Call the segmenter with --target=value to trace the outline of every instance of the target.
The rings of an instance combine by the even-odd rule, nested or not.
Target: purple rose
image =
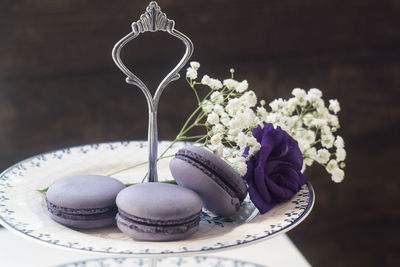
[[[272,124],[266,124],[263,129],[259,126],[253,129],[253,135],[261,145],[260,150],[247,161],[247,172],[244,176],[249,188],[249,194],[252,201],[261,213],[265,213],[274,207],[278,203],[291,199],[293,195],[299,191],[302,185],[306,183],[306,179],[301,172],[303,161],[303,157],[297,142],[287,133],[278,126],[275,130]],[[248,147],[243,154],[248,155]]]

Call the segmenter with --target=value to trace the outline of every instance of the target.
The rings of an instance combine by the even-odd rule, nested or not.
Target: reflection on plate
[[[83,267],[104,267],[102,266],[113,267],[117,266],[119,267],[123,267],[152,266],[151,264],[154,263],[153,266],[164,267],[170,267],[174,266],[189,267],[201,266],[216,267],[263,267],[263,265],[256,264],[239,260],[224,258],[216,257],[197,256],[193,257],[173,257],[153,259],[152,263],[152,259],[132,258],[109,258],[95,259],[89,260],[70,263],[62,265],[58,265],[57,267],[74,267],[78,266]]]
[[[310,184],[306,184],[290,201],[278,205],[266,214],[257,216],[249,222],[240,224],[231,219],[216,216],[206,210],[202,213],[199,231],[188,239],[172,242],[139,242],[133,240],[119,231],[116,227],[112,227],[93,230],[79,230],[68,228],[55,222],[48,216],[43,194],[36,190],[45,188],[59,179],[64,177],[86,173],[106,175],[115,171],[143,162],[147,160],[148,151],[146,142],[134,141],[119,142],[96,144],[67,148],[39,155],[25,160],[11,167],[0,175],[0,222],[3,226],[28,238],[56,246],[90,252],[109,254],[149,255],[180,254],[217,250],[246,244],[271,237],[289,230],[299,224],[311,211],[314,201],[314,193]],[[139,182],[147,171],[147,164],[112,176],[126,183]],[[172,179],[168,166],[170,158],[158,162],[158,171],[160,179]],[[171,144],[167,140],[159,143],[160,153]],[[171,155],[185,144],[177,142],[170,151]],[[243,204],[243,210],[252,205],[248,199]]]

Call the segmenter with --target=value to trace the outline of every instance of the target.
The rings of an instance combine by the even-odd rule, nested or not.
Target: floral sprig
[[[230,69],[231,77],[222,81],[204,75],[201,81],[197,81],[200,64],[196,62],[191,62],[186,74],[186,79],[195,93],[199,105],[195,112],[199,112],[195,126],[202,126],[206,128],[207,134],[200,137],[203,145],[219,155],[237,170],[240,175],[245,175],[247,171],[246,161],[260,149],[260,145],[252,134],[252,130],[259,125],[262,126],[271,122],[275,127],[279,126],[297,141],[304,158],[302,171],[316,162],[324,167],[331,176],[333,181],[338,182],[343,181],[346,153],[343,138],[336,133],[340,126],[337,114],[340,110],[340,103],[336,100],[329,100],[329,106],[326,107],[320,89],[313,88],[308,91],[298,88],[293,89],[292,93],[293,97],[287,100],[279,98],[269,103],[270,111],[265,110],[266,103],[263,99],[257,103],[257,97],[253,90],[248,90],[248,82],[245,80],[241,82],[234,80],[234,70]],[[204,99],[200,100],[196,87],[199,85],[207,86],[210,90]],[[249,152],[243,158],[243,153],[247,147]],[[199,123],[204,118],[205,122]]]

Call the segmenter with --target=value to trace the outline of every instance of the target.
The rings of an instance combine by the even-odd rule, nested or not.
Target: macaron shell
[[[235,213],[240,208],[240,200],[231,196],[211,178],[199,169],[184,161],[176,158],[173,158],[170,163],[170,169],[173,176],[179,185],[191,189],[200,195],[204,202],[204,206],[211,211],[218,215],[225,216],[229,216]]]
[[[80,175],[61,179],[49,187],[46,196],[47,207],[51,218],[59,223],[70,227],[86,229],[98,228],[115,224],[115,217],[117,210],[115,200],[117,195],[125,186],[122,182],[110,177],[98,175]]]
[[[134,239],[140,241],[171,241],[185,239],[194,234],[198,230],[199,226],[198,222],[194,225],[190,225],[186,224],[174,226],[162,226],[164,227],[156,226],[152,226],[135,223],[131,221],[126,221],[117,214],[116,218],[118,227],[121,231],[130,236]]]
[[[50,186],[46,194],[47,199],[52,203],[58,206],[68,208],[76,208],[80,209],[85,208],[103,208],[115,205],[115,199],[117,195],[125,186],[122,182],[110,177],[99,175],[81,175],[64,178],[57,181],[57,182]]]
[[[161,183],[143,183],[128,187],[121,191],[117,196],[116,201],[118,208],[128,214],[147,219],[154,220],[161,220],[165,221],[172,220],[177,220],[186,218],[201,211],[202,207],[202,200],[197,194],[190,190],[176,185]]]
[[[55,221],[66,226],[74,228],[85,229],[92,229],[97,228],[114,225],[115,223],[115,216],[114,216],[107,218],[92,220],[76,220],[66,219],[55,215],[50,213],[50,217]]]

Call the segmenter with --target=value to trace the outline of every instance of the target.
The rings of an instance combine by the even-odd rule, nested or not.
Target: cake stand
[[[188,61],[193,51],[193,44],[185,35],[174,29],[174,21],[168,19],[155,2],[151,2],[140,19],[132,24],[132,31],[115,45],[112,54],[117,65],[127,76],[126,82],[138,86],[145,95],[149,110],[149,130],[148,141],[124,141],[94,144],[66,148],[42,154],[24,160],[5,170],[0,176],[0,222],[5,228],[26,238],[45,244],[62,248],[82,251],[98,255],[118,257],[126,256],[139,257],[153,257],[152,266],[156,264],[156,257],[174,256],[203,253],[242,246],[270,238],[290,230],[304,220],[310,212],[314,203],[314,192],[312,186],[308,183],[289,201],[279,204],[266,214],[260,215],[248,198],[243,203],[238,213],[230,218],[217,216],[206,210],[202,211],[199,231],[189,238],[181,241],[165,242],[137,242],[122,233],[115,227],[111,227],[92,230],[80,230],[68,228],[53,221],[48,215],[44,194],[38,191],[65,177],[82,174],[111,175],[125,183],[140,182],[145,173],[149,172],[149,182],[173,179],[168,168],[170,157],[157,161],[158,152],[170,147],[169,154],[173,155],[178,149],[186,144],[182,142],[158,141],[157,134],[157,107],[160,96],[168,83],[179,78],[178,72]],[[125,44],[140,34],[149,31],[164,31],[181,40],[187,47],[181,62],[162,80],[153,97],[144,83],[125,66],[120,57],[120,51]],[[125,171],[116,173],[116,171],[125,169]],[[132,165],[137,167],[129,170]]]

